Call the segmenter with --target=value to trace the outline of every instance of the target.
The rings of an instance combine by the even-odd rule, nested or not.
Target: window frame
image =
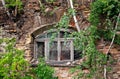
[[[38,56],[37,50],[38,51],[37,41],[38,42],[44,42],[44,47],[45,45],[44,50],[44,57],[46,62],[67,62],[71,61],[69,62],[74,61],[74,47],[73,42],[74,38],[60,38],[60,32],[65,32],[65,29],[64,31],[63,29],[59,31],[58,35],[59,36],[52,41],[57,41],[57,52],[58,50],[57,54],[58,58],[57,56],[57,60],[51,60],[49,59],[50,55],[48,54],[50,54],[50,50],[49,46],[50,42],[50,38],[47,38],[47,34],[50,32],[46,31],[41,34],[37,35],[34,41],[34,58],[37,59],[38,59],[37,55]],[[65,42],[66,41],[70,41],[70,60],[60,60],[61,54],[61,42]],[[36,38],[39,37],[41,35],[42,35],[45,34],[46,35],[45,38]],[[72,31],[68,30],[67,31],[69,33]],[[55,32],[56,32],[56,30],[52,31]]]

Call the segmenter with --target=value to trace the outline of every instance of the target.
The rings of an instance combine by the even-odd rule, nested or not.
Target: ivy
[[[74,45],[78,50],[83,51],[82,54],[83,54],[83,58],[85,58],[85,59],[82,64],[77,67],[77,70],[80,69],[80,75],[78,74],[77,78],[79,79],[81,77],[86,77],[85,79],[89,77],[89,78],[93,79],[94,78],[104,78],[100,76],[104,73],[104,65],[107,65],[108,61],[108,56],[104,54],[103,53],[98,51],[96,47],[96,40],[103,38],[108,41],[110,41],[112,39],[114,32],[113,30],[115,26],[116,20],[120,10],[119,5],[120,2],[117,0],[97,0],[91,4],[91,12],[89,20],[91,22],[91,26],[85,30],[81,30],[80,32],[74,32],[71,34],[71,38],[74,38]],[[61,19],[57,25],[59,27],[57,27],[58,29],[65,28],[65,29],[68,28],[69,24],[69,20],[71,16],[72,11],[68,11]],[[83,69],[88,69],[90,71],[89,74],[85,74],[82,70],[85,70]],[[118,35],[115,39],[115,43],[120,44]],[[111,59],[109,61],[113,59],[111,57]],[[115,12],[113,11],[114,9],[115,11]],[[69,13],[69,17],[68,15]]]
[[[89,17],[91,24],[96,26],[101,25],[98,23],[102,23],[103,24],[107,22],[110,23],[110,20],[112,24],[113,20],[116,20],[118,15],[120,11],[120,1],[118,0],[96,0],[96,1],[92,3],[91,7],[91,11],[90,18]],[[105,22],[100,21],[101,19],[104,20],[105,18]],[[104,27],[103,25],[102,27]]]
[[[90,20],[91,24],[96,26],[98,31],[97,33],[99,36],[100,37],[104,38],[104,39],[109,41],[111,40],[113,35],[115,31],[112,31],[115,29],[115,25],[117,21],[117,17],[120,11],[120,1],[118,0],[96,0],[96,1],[92,3],[91,8],[91,12],[89,20]],[[114,43],[119,44],[120,41],[118,40],[119,38],[120,40],[119,35],[116,35],[115,39],[116,37],[117,39],[116,38],[114,42]],[[116,31],[119,30],[119,26],[118,24],[118,29],[116,29]]]
[[[107,59],[106,55],[102,53],[97,50],[96,45],[95,43],[97,38],[98,38],[98,35],[95,34],[97,34],[97,30],[96,26],[91,26],[85,30],[82,30],[79,32],[72,33],[73,37],[75,38],[74,43],[75,47],[76,47],[81,51],[83,51],[82,55],[83,55],[82,57],[86,59],[83,61],[78,69],[81,70],[80,75],[78,74],[77,78],[78,77],[83,77],[83,76],[87,78],[89,77],[92,78],[96,77],[100,77],[100,76],[96,74],[101,74],[98,72],[103,72],[103,65],[107,64]],[[85,70],[83,69],[87,69],[91,72],[89,74],[85,74],[82,70]]]

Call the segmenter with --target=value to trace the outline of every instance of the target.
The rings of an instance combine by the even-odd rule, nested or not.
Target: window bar
[[[74,61],[74,50],[73,41],[71,41],[70,46],[71,51],[70,53],[71,55],[70,54],[71,58],[71,61]]]
[[[58,51],[58,61],[60,61],[61,55],[61,46],[60,39],[58,39],[57,49]]]
[[[45,56],[45,61],[47,61],[49,56],[49,44],[48,40],[45,40],[45,54],[44,52]]]
[[[58,61],[62,60],[61,59],[61,45],[59,37],[60,39],[60,32],[58,32],[58,41],[57,45],[58,57]]]

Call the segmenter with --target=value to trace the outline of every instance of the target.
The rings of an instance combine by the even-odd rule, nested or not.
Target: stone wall
[[[76,73],[72,74],[71,72],[70,74],[70,69],[72,68],[66,67],[55,67],[55,72],[56,70],[55,75],[58,76],[58,79],[73,79],[74,76],[78,74]]]
[[[120,46],[118,45],[113,44],[109,52],[109,56],[110,54],[114,60],[113,64],[111,65],[110,65],[112,69],[111,72],[107,73],[109,76],[109,78],[107,79],[120,79]],[[110,45],[110,42],[105,41],[107,42],[99,41],[97,43],[97,47],[99,51],[105,53],[105,55],[108,50]]]
[[[25,56],[26,60],[31,61],[33,60],[34,54],[34,36],[40,32],[39,30],[49,29],[51,26],[58,22],[60,18],[63,14],[62,10],[63,11],[64,11],[63,8],[59,8],[54,15],[50,16],[46,15],[47,16],[41,16],[39,11],[40,11],[39,3],[38,0],[22,0],[24,4],[24,14],[20,16],[22,17],[16,22],[15,22],[11,20],[7,18],[9,18],[4,10],[0,2],[0,11],[3,11],[1,12],[0,13],[0,25],[2,30],[0,38],[7,37],[15,37],[17,40],[16,46],[17,48],[25,51]],[[109,79],[119,79],[120,77],[120,50],[118,45],[117,50],[114,46],[111,50],[111,54],[117,61],[116,63],[112,65],[113,70],[110,74],[111,78]],[[80,7],[79,5],[79,10],[77,18],[79,22],[80,28],[83,29],[84,29],[89,26],[89,21],[88,23],[87,19],[89,15],[90,10],[89,10],[88,6],[82,5]],[[57,75],[59,79],[72,79],[73,76],[77,74],[72,74],[68,71],[70,71],[70,67],[54,67],[56,71],[56,75]],[[99,51],[105,52],[108,48],[107,46],[101,45],[103,44],[99,42],[98,47],[101,50]],[[73,20],[72,21],[71,19],[70,24],[71,27],[75,27],[75,24]],[[61,12],[61,14],[59,15],[56,14],[59,13]],[[84,0],[87,1],[92,1],[90,0]],[[78,0],[77,0],[78,2],[80,1]],[[88,4],[86,3],[85,3],[83,4]],[[82,15],[82,16],[80,15],[81,13]],[[77,5],[76,7],[78,7]]]

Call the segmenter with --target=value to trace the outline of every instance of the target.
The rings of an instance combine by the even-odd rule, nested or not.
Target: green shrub
[[[36,75],[37,79],[57,79],[57,77],[52,76],[54,75],[54,71],[52,67],[48,66],[43,59],[40,59],[40,63],[39,63],[37,68],[34,69],[34,71]]]
[[[29,73],[29,66],[28,62],[24,59],[23,55],[23,51],[19,50],[15,48],[14,49],[15,39],[2,39],[5,44],[6,41],[6,52],[0,56],[0,79],[18,79],[16,78],[21,79],[31,79],[31,75]]]
[[[34,68],[30,67],[30,64],[25,60],[24,56],[24,52],[15,48],[14,45],[15,45],[15,41],[14,37],[13,39],[8,39],[4,38],[6,39],[0,39],[0,44],[5,43],[6,43],[6,48],[5,46],[6,51],[5,53],[1,53],[0,58],[0,79],[58,79],[55,77],[53,77],[54,72],[53,68],[49,67],[51,66],[46,65],[44,61],[40,61],[40,62],[36,68]]]

